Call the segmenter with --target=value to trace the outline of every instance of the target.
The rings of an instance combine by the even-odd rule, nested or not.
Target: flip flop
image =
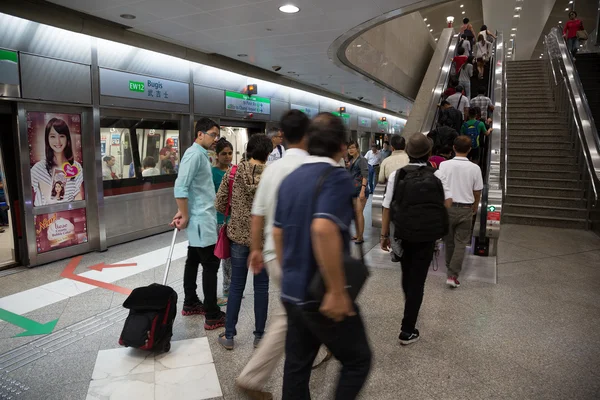
[[[364,242],[364,240],[355,240],[354,243],[358,245],[361,244],[365,243]]]

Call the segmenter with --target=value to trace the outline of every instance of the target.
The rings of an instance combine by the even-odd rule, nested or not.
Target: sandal
[[[325,357],[318,363],[315,365],[313,365],[312,369],[315,369],[321,366],[332,358],[332,354],[330,350],[329,352],[329,349],[326,349],[327,352]]]

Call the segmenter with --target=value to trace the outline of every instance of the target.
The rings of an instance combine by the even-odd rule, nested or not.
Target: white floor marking
[[[200,400],[223,396],[207,337],[172,342],[171,352],[156,355],[152,353],[133,349],[123,348],[103,350],[98,353],[91,381],[88,389],[87,400],[111,399],[144,400],[154,399],[159,400]]]
[[[67,279],[61,279],[56,281],[5,297],[0,298],[0,307],[11,312],[22,315],[80,294],[99,287]],[[107,283],[111,283],[158,267],[164,266],[168,255],[169,246],[125,260],[121,260],[115,263],[137,263],[135,267],[112,268],[101,271],[91,270],[78,275]],[[177,243],[174,250],[172,260],[176,260],[186,256],[188,241]]]

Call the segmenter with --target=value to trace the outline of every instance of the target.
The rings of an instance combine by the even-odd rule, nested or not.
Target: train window
[[[175,179],[179,165],[179,125],[177,121],[173,121],[101,117],[101,146],[104,188],[105,195],[115,195],[162,188],[172,186]]]

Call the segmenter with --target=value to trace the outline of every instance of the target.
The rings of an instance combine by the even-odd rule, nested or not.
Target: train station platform
[[[600,397],[600,273],[600,239],[591,232],[512,225],[503,226],[498,255],[498,284],[465,281],[457,291],[446,288],[443,276],[430,273],[418,324],[423,339],[410,347],[401,347],[397,339],[403,310],[400,269],[373,242],[379,233],[374,229],[366,241],[372,274],[359,301],[374,355],[372,372],[362,394],[363,399],[596,399]],[[4,270],[0,279],[0,399],[84,400],[117,399],[137,400],[196,399],[244,399],[233,383],[253,353],[253,306],[252,285],[246,288],[234,351],[223,350],[216,342],[220,330],[205,332],[201,316],[181,317],[183,272],[186,250],[185,234],[178,236],[169,282],[180,294],[171,352],[157,355],[121,347],[117,342],[127,311],[121,306],[129,290],[161,280],[171,234],[167,233],[110,248],[106,253],[94,253],[32,269]],[[340,364],[333,359],[312,373],[311,388],[312,399],[331,399]],[[283,360],[265,389],[281,399]],[[270,307],[278,300],[278,292],[270,291]]]

